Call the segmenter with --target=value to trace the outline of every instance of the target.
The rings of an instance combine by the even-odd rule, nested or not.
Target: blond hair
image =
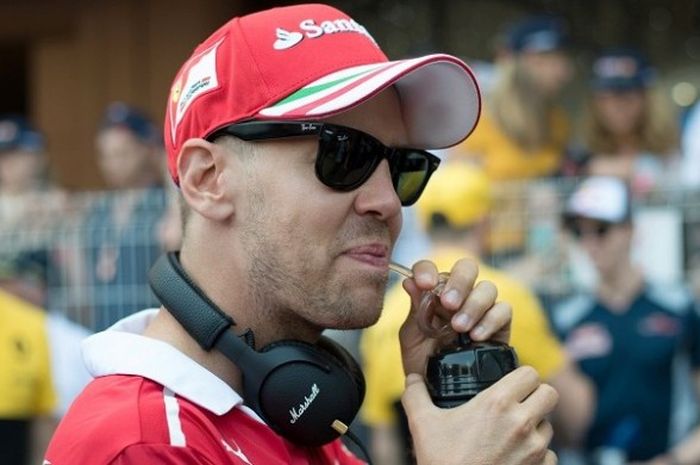
[[[545,146],[552,142],[551,124],[554,106],[552,100],[539,90],[525,70],[519,57],[500,63],[499,79],[490,94],[490,103],[495,121],[508,137],[515,141],[522,147],[528,150],[536,150]]]
[[[635,134],[639,151],[661,156],[668,156],[674,153],[679,147],[679,130],[670,104],[657,89],[649,89],[643,92],[644,106],[640,120],[635,129]],[[613,134],[605,128],[598,114],[593,108],[592,99],[589,99],[588,108],[585,114],[583,124],[583,133],[587,147],[596,155],[609,155],[618,153],[620,148]]]

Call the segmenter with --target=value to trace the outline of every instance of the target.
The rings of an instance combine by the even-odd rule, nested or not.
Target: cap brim
[[[319,119],[341,113],[364,102],[391,85],[395,85],[400,96],[404,121],[408,127],[411,145],[417,148],[436,149],[455,145],[464,139],[472,132],[478,121],[481,109],[481,98],[478,85],[473,73],[465,63],[451,55],[435,54],[418,58],[357,66],[334,72],[306,85],[273,105],[260,110],[257,117],[261,119]]]

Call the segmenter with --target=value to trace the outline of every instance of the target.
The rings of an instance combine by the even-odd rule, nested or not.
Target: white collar
[[[146,327],[155,316],[159,309],[147,309],[134,314],[119,321],[105,331],[92,335],[84,340],[82,346],[83,358],[88,370],[94,377],[119,374],[140,376],[154,381],[166,387],[182,397],[218,415],[222,415],[238,405],[242,405],[242,397],[221,379],[169,344],[142,335]],[[250,409],[245,408],[246,412],[257,417]]]

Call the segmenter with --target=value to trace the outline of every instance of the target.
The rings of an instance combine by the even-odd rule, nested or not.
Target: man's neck
[[[205,352],[167,310],[161,308],[157,315],[150,323],[142,335],[165,342],[177,349],[224,381],[238,393],[242,393],[242,386],[240,373],[233,363],[226,358],[223,354],[215,350]]]
[[[204,351],[182,325],[164,307],[145,330],[144,335],[168,343],[211,372],[228,384],[240,394],[242,387],[240,373],[233,362],[229,361],[223,354],[216,350]],[[232,267],[232,260],[227,260],[217,257],[207,256],[208,251],[203,248],[194,250],[189,253],[183,250],[180,255],[180,260],[183,267],[202,291],[225,312],[229,314],[235,300],[237,305],[243,308],[247,305],[244,297],[234,298],[241,294],[240,283],[233,279],[228,282],[222,282],[222,276],[236,276],[232,269],[228,269],[223,272],[212,273],[213,267],[206,264],[217,263],[216,270],[221,270],[227,266]],[[231,315],[237,325],[228,330],[242,333],[250,324],[243,315]]]
[[[228,330],[240,335],[250,328],[255,336],[255,348],[260,348],[272,342],[284,339],[295,339],[313,341],[319,337],[320,330],[295,320],[292,316],[284,317],[283,312],[264,307],[265,303],[251,296],[243,280],[231,278],[235,276],[240,276],[243,272],[237,269],[232,256],[225,260],[220,257],[207,256],[207,251],[198,249],[189,253],[183,251],[180,256],[182,266],[198,286],[217,306],[234,320],[235,325]],[[163,307],[145,331],[145,336],[161,340],[171,345],[210,371],[240,393],[242,388],[240,372],[236,365],[217,350],[204,351],[172,315]],[[210,263],[220,263],[217,267],[212,267]],[[224,267],[230,267],[223,272]]]
[[[640,293],[644,286],[644,281],[642,273],[630,264],[626,264],[614,270],[614,272],[601,276],[597,291],[598,299],[608,308],[615,313],[623,313],[627,311],[634,300]]]

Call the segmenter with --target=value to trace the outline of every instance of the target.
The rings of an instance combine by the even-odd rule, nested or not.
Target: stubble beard
[[[259,194],[255,199],[257,215],[247,223],[242,237],[244,249],[248,252],[249,264],[247,276],[250,300],[253,304],[261,324],[276,325],[279,333],[287,336],[326,329],[353,329],[366,327],[376,322],[380,314],[388,276],[384,275],[368,280],[367,275],[344,273],[319,276],[319,263],[289,253],[289,249],[311,250],[315,248],[311,240],[299,237],[276,238],[269,231],[265,224],[275,224],[275,218],[265,218],[264,198]],[[342,237],[338,239],[338,244],[349,243],[349,239],[355,237],[384,238],[388,233],[386,226],[374,220],[342,231]],[[360,296],[357,291],[358,282],[363,282],[371,291]],[[333,251],[329,251],[326,269],[332,271]]]

